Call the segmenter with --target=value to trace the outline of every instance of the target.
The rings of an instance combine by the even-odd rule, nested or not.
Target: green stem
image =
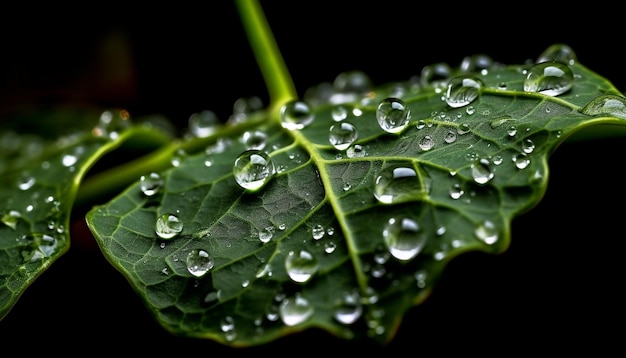
[[[271,116],[278,119],[280,109],[284,103],[297,98],[297,93],[286,66],[258,0],[236,0],[236,4],[245,30],[257,62],[265,81],[268,90],[270,102],[269,107],[269,112]]]

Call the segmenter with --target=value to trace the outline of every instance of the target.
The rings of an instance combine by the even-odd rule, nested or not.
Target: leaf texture
[[[547,158],[572,133],[595,124],[624,124],[624,96],[607,81],[579,63],[565,45],[555,45],[543,53],[551,59],[534,64],[502,65],[483,55],[453,68],[442,63],[424,69],[421,77],[373,87],[366,75],[357,71],[340,74],[334,83],[325,83],[310,89],[301,101],[286,103],[280,118],[260,110],[184,147],[167,170],[143,173],[156,179],[146,195],[139,180],[110,202],[94,207],[87,215],[88,224],[107,259],[125,276],[161,325],[174,334],[213,340],[234,346],[254,346],[313,326],[347,339],[368,339],[383,343],[392,339],[405,312],[426,299],[450,260],[467,251],[504,252],[511,241],[511,220],[539,203],[546,189],[549,175]],[[384,111],[391,122],[402,123],[401,109],[407,109],[406,126],[386,132],[378,117]],[[528,81],[538,63],[544,63],[541,75],[546,81],[533,88]],[[250,186],[242,187],[237,182],[238,163],[242,164]],[[558,70],[571,71],[571,79],[563,81],[562,75]],[[551,88],[563,89],[563,93],[539,92]],[[446,68],[441,79],[430,74]],[[571,54],[564,60],[555,55]],[[293,110],[295,116],[282,118]]]

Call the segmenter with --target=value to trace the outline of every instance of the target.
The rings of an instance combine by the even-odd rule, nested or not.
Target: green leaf
[[[548,77],[548,86],[569,87],[564,93],[543,94],[524,86],[535,64],[503,65],[477,55],[469,66],[451,67],[442,80],[424,75],[420,79],[369,87],[370,79],[360,72],[341,73],[333,84],[312,88],[301,101],[287,101],[280,110],[258,111],[242,122],[223,128],[184,154],[176,166],[156,173],[163,183],[151,196],[142,192],[139,180],[106,205],[97,206],[87,214],[88,224],[108,260],[121,272],[165,329],[181,336],[206,338],[234,346],[259,345],[294,332],[317,327],[343,338],[387,342],[393,337],[406,311],[426,300],[450,260],[470,250],[501,254],[511,243],[511,219],[537,205],[546,190],[549,173],[547,163],[550,154],[571,135],[584,128],[598,124],[624,125],[624,97],[610,82],[580,64],[567,46],[557,44],[539,56],[566,61],[538,72]],[[267,175],[268,181],[259,186],[243,188],[237,183],[235,163],[242,154],[253,154],[251,167],[269,159],[276,170],[254,167],[256,179]],[[380,127],[377,113],[381,104],[393,109],[406,108],[411,112],[406,127],[392,134]],[[331,127],[351,123],[359,137],[345,149],[332,146],[329,135]],[[467,80],[459,96],[470,102],[450,105],[445,101],[453,83],[462,78]],[[159,218],[175,216],[177,221],[170,238],[157,235]],[[280,121],[293,104],[297,113],[290,121],[303,127],[294,129]]]
[[[75,203],[78,187],[87,171],[108,152],[119,147],[125,142],[131,139],[148,147],[161,146],[171,140],[159,127],[133,125],[125,111],[109,111],[81,110],[75,109],[52,110],[27,116],[23,115],[17,120],[3,122],[4,129],[0,138],[0,183],[3,189],[0,193],[0,318],[5,316],[28,286],[70,248],[69,223],[71,211]],[[63,132],[67,123],[71,124],[72,132]],[[109,181],[108,186],[115,188],[115,183]]]

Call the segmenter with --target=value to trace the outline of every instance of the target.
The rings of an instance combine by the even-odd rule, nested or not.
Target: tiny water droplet
[[[454,184],[453,184],[449,191],[450,195],[451,198],[456,200],[457,199],[461,198],[464,194],[464,190],[462,188],[460,184],[456,183]]]
[[[318,224],[312,228],[312,238],[315,240],[319,240],[324,237],[325,233],[326,233],[325,229],[322,225]]]
[[[574,76],[572,70],[565,64],[558,62],[544,62],[535,65],[529,70],[524,81],[524,91],[529,92],[535,92],[551,96],[557,96],[566,92],[572,88],[574,81]]]
[[[10,211],[4,213],[2,216],[1,221],[7,226],[15,230],[16,229],[18,220],[21,218],[21,214],[19,211],[15,210],[8,210]]]
[[[266,243],[270,241],[273,236],[275,229],[273,226],[268,226],[261,230],[258,235],[259,239],[262,243]]]
[[[159,173],[153,172],[146,175],[142,175],[140,178],[140,189],[144,195],[149,196],[153,196],[159,191],[162,186],[164,182]]]
[[[33,187],[34,183],[35,185],[36,180],[34,177],[30,176],[26,176],[22,178],[18,184],[18,188],[23,191],[28,190]]]
[[[172,214],[166,213],[157,218],[155,231],[158,236],[164,239],[170,239],[176,236],[182,232],[183,228],[183,222],[176,216]]]
[[[522,153],[515,154],[512,156],[512,160],[517,168],[519,169],[523,169],[527,167],[530,163],[530,159],[526,153],[522,151]]]
[[[358,132],[356,128],[353,124],[346,122],[342,122],[331,125],[329,131],[329,141],[336,149],[341,151],[345,150],[353,144],[358,138]]]
[[[455,142],[458,134],[451,130],[449,130],[445,133],[444,137],[444,141],[449,144]]]
[[[268,154],[262,151],[252,149],[254,150],[248,150],[239,155],[235,161],[233,169],[234,178],[241,187],[248,190],[255,191],[263,187],[275,174],[275,167],[271,159]]]
[[[492,221],[486,220],[476,227],[475,232],[476,237],[485,243],[489,245],[494,244],[498,239],[498,231],[495,225]]]
[[[478,98],[483,83],[477,79],[466,77],[454,77],[448,83],[445,98],[446,103],[451,107],[456,108],[462,107],[468,105]]]
[[[426,235],[421,229],[417,221],[408,217],[401,217],[399,218],[390,218],[383,229],[383,236],[384,242],[391,255],[397,259],[405,261],[411,259],[420,253],[426,242]]]
[[[410,119],[410,110],[402,100],[395,98],[386,98],[380,102],[377,108],[376,114],[379,125],[385,131],[389,133],[399,133],[407,127]]]
[[[289,130],[300,130],[312,123],[314,119],[314,115],[308,103],[298,100],[293,100],[283,105],[280,112],[281,126]]]
[[[339,304],[335,309],[333,316],[339,322],[343,324],[352,324],[358,320],[362,315],[363,310],[360,296],[357,290],[352,291],[344,292],[341,300]]]
[[[338,122],[342,121],[346,119],[348,115],[348,111],[346,107],[342,105],[337,105],[333,107],[331,111],[331,115],[334,121]]]
[[[418,145],[422,151],[427,151],[433,148],[434,144],[434,140],[431,135],[426,135],[419,140]]]
[[[285,262],[285,267],[288,274],[291,279],[296,282],[301,283],[307,282],[316,273],[319,268],[317,258],[307,250],[301,250],[297,252],[292,251],[288,253]]]
[[[186,263],[187,269],[189,273],[196,277],[202,277],[212,269],[214,265],[214,260],[207,251],[200,249],[194,249],[187,254]]]
[[[216,132],[220,124],[220,122],[215,112],[209,110],[205,110],[198,113],[191,114],[188,120],[188,124],[190,133],[195,137],[204,138],[209,136]]]

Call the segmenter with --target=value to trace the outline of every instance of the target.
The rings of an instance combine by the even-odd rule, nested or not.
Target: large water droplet
[[[545,62],[533,66],[528,72],[524,81],[524,91],[531,92],[536,92],[551,96],[557,96],[566,92],[572,88],[574,80],[574,76],[572,70],[565,64],[558,62]]]
[[[379,202],[385,204],[395,204],[403,202],[421,200],[429,193],[429,187],[427,182],[422,182],[415,169],[409,165],[402,165],[398,164],[387,167],[381,170],[375,180],[374,195]]]
[[[626,119],[626,98],[620,96],[614,95],[604,95],[606,96],[597,97],[590,102],[582,109],[582,113],[593,116],[598,115],[609,115],[617,117],[622,119]]]
[[[281,109],[280,114],[281,126],[289,130],[299,130],[304,128],[313,122],[314,118],[314,115],[310,107],[305,101],[293,100],[283,105]]]
[[[143,194],[147,196],[153,196],[159,191],[163,184],[163,180],[159,174],[155,172],[147,174],[140,177],[140,188]]]
[[[399,218],[390,218],[383,229],[383,236],[384,242],[388,249],[391,255],[400,260],[409,260],[420,253],[426,242],[426,235],[421,229],[417,221],[408,217],[401,217]]]
[[[264,186],[275,174],[275,167],[271,159],[267,153],[259,150],[247,150],[238,156],[234,164],[233,171],[234,177],[237,182],[242,188],[253,191],[257,190]]]
[[[158,236],[164,239],[170,239],[176,236],[182,232],[183,228],[183,222],[176,216],[172,214],[166,213],[157,218],[155,231]]]
[[[301,250],[297,252],[291,251],[287,256],[285,262],[285,267],[288,274],[292,280],[299,283],[303,283],[311,279],[312,276],[316,273],[319,268],[317,258],[309,252],[305,250]]]
[[[329,141],[336,149],[341,151],[345,150],[353,144],[358,138],[358,132],[355,126],[350,123],[346,122],[342,122],[331,125],[329,132]]]
[[[279,314],[283,323],[288,326],[295,326],[309,319],[314,314],[314,308],[307,299],[306,299],[299,294],[296,294],[295,296],[283,299],[279,307]]]
[[[194,249],[188,253],[186,260],[187,271],[196,277],[202,277],[212,269],[214,265],[214,260],[207,251],[200,249]]]
[[[405,129],[409,123],[410,117],[410,110],[402,100],[395,98],[386,98],[380,102],[377,108],[376,114],[379,125],[385,131],[389,133],[398,133]]]
[[[551,62],[555,61],[569,65],[575,64],[578,58],[572,48],[564,44],[554,44],[549,47],[542,53],[537,57],[536,63]]]
[[[457,108],[465,106],[473,102],[479,96],[482,86],[482,82],[477,79],[466,77],[454,77],[448,83],[447,90],[445,96],[445,101],[450,107]]]

